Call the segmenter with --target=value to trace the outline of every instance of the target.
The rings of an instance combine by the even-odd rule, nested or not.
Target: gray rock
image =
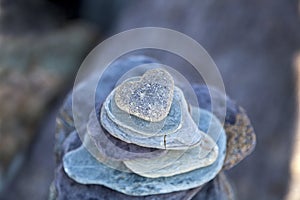
[[[58,166],[57,165],[56,177],[54,180],[54,187],[53,194],[56,194],[55,198],[59,200],[62,199],[66,200],[70,199],[79,200],[94,198],[95,199],[118,199],[172,199],[183,199],[184,196],[189,196],[185,191],[181,191],[185,194],[177,196],[176,193],[161,195],[153,195],[145,197],[139,197],[127,196],[100,185],[85,185],[77,183],[68,177],[62,169],[61,163],[61,159],[65,152],[70,150],[65,148],[68,142],[67,142],[66,138],[74,137],[76,149],[80,143],[80,138],[75,134],[69,135],[74,129],[72,113],[72,97],[70,93],[62,107],[57,120],[61,125],[56,133],[56,155]],[[117,61],[105,72],[99,83],[102,85],[103,90],[97,92],[96,97],[99,104],[95,106],[99,110],[102,103],[106,97],[113,88],[115,83],[121,76],[125,72],[133,67],[143,63],[150,63],[154,60],[143,56],[129,56],[131,57],[124,58]],[[216,195],[224,192],[213,182],[218,179],[218,175],[214,180],[206,184],[205,189],[202,189],[200,193],[206,197],[211,195],[218,197]],[[202,98],[209,98],[208,93],[203,93]],[[202,106],[206,104],[210,105],[208,101],[203,101]],[[230,116],[235,116],[234,112]]]
[[[143,64],[152,63],[156,61],[151,58],[144,56],[132,56],[124,58],[120,60],[115,61],[104,73],[99,82],[99,87],[101,84],[101,90],[96,90],[96,99],[97,105],[95,105],[97,112],[99,112],[100,108],[103,103],[105,99],[114,88],[114,87],[117,82],[126,71],[136,66]],[[55,143],[55,154],[57,163],[60,163],[63,155],[62,149],[64,148],[63,143],[70,133],[75,130],[72,105],[72,91],[67,96],[66,100],[65,100],[63,105],[60,110],[57,118],[57,122],[55,138],[56,142]],[[77,88],[81,92],[84,97],[87,91],[83,88]],[[82,105],[87,103],[86,99],[82,99]],[[88,118],[86,122],[88,122]]]
[[[92,120],[94,118],[90,118],[90,120],[87,125],[87,133],[95,144],[99,152],[106,157],[116,160],[122,161],[140,158],[151,158],[166,154],[166,150],[150,148],[142,147],[131,143],[127,143],[119,139],[114,137],[110,134],[100,125],[98,121]]]
[[[103,107],[101,111],[101,122],[103,126],[109,133],[118,138],[128,143],[133,143],[142,146],[146,147],[163,149],[178,150],[184,150],[197,145],[201,140],[203,136],[203,132],[199,131],[197,126],[190,115],[188,110],[188,106],[182,92],[179,88],[175,88],[175,95],[179,95],[178,99],[180,100],[180,108],[175,109],[182,112],[182,121],[180,129],[171,134],[165,135],[160,135],[146,136],[121,127],[114,123],[107,115],[107,111],[109,108],[107,102],[105,102]]]
[[[104,186],[98,185],[87,185],[79,184],[74,181],[67,176],[63,169],[61,165],[59,165],[56,170],[55,174],[55,178],[52,189],[50,193],[50,200],[92,200],[90,199],[97,200],[113,200],[117,199],[128,200],[162,200],[160,199],[169,200],[176,200],[180,199],[183,200],[189,200],[198,193],[197,192],[202,188],[200,187],[183,191],[164,194],[144,196],[131,196],[123,194],[108,188]]]
[[[64,156],[63,163],[64,168],[69,177],[82,184],[99,184],[129,195],[140,196],[164,193],[169,193],[171,192],[185,190],[203,185],[214,178],[222,168],[226,150],[226,136],[224,131],[217,142],[219,149],[218,159],[211,165],[185,173],[165,178],[157,178],[153,179],[144,177],[131,173],[124,172],[110,168],[97,161],[83,146],[75,150],[68,153]],[[210,124],[208,123],[198,124],[206,126],[202,127],[198,127],[203,130],[207,130]]]
[[[125,165],[131,170],[139,175],[148,177],[152,178],[173,176],[179,174],[202,168],[210,165],[215,162],[218,156],[218,151],[219,149],[217,145],[213,146],[209,146],[211,142],[206,141],[212,139],[209,137],[205,138],[206,134],[204,134],[203,141],[200,145],[184,151],[176,150],[169,150],[166,155],[163,155],[155,158],[147,159],[139,159],[124,161]],[[208,123],[214,131],[218,131],[220,133],[217,135],[226,135],[222,127],[217,118],[216,118],[210,113],[204,110],[200,110],[200,116],[201,120],[199,120],[202,126],[200,126],[202,131],[206,133],[208,132]]]

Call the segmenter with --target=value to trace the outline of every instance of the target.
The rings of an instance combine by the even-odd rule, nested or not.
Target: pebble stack
[[[237,133],[232,127],[227,134],[226,128],[235,126],[235,121],[229,121],[227,115],[224,127],[216,116],[209,111],[209,101],[205,101],[201,108],[190,105],[185,98],[181,88],[177,87],[168,71],[162,68],[156,68],[147,71],[139,76],[129,78],[115,88],[108,86],[110,93],[103,99],[104,95],[96,95],[96,110],[92,111],[86,125],[86,133],[82,143],[77,134],[72,117],[72,109],[71,94],[67,99],[57,119],[57,144],[56,148],[57,164],[56,177],[51,188],[50,199],[113,199],[117,198],[128,199],[201,199],[209,197],[213,199],[233,199],[234,196],[230,185],[221,169],[228,169],[241,160],[252,151],[255,144],[255,135],[248,119],[246,126],[239,122],[238,126],[245,126],[246,133]],[[113,64],[122,65],[130,68],[142,63],[151,63],[152,59],[141,56],[133,56]],[[194,88],[200,105],[203,100],[202,93],[207,97],[206,88],[195,84]],[[235,144],[232,141],[228,147],[228,140],[234,137],[239,138],[248,137],[244,144]],[[231,113],[233,119],[239,114],[246,117],[245,112],[241,113],[238,106],[233,103],[233,107],[239,111]],[[231,155],[236,148],[242,147],[248,146],[239,151],[239,155]]]

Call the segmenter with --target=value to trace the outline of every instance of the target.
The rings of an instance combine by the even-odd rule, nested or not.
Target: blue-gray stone
[[[79,148],[66,154],[63,159],[63,164],[66,174],[77,182],[83,184],[96,184],[103,185],[110,188],[125,194],[136,196],[142,196],[147,195],[167,193],[184,190],[197,187],[202,185],[213,179],[217,175],[221,169],[225,158],[226,148],[226,136],[224,132],[220,136],[217,142],[219,149],[219,154],[217,160],[212,165],[181,174],[170,177],[150,178],[143,177],[136,174],[119,171],[108,167],[99,162],[82,146]],[[210,119],[209,122],[199,124],[201,130],[208,130]]]
[[[151,159],[144,159],[146,158],[124,161],[125,165],[131,170],[136,173],[142,176],[153,178],[162,177],[166,177],[175,175],[191,171],[196,169],[205,167],[210,165],[217,160],[218,152],[218,146],[214,143],[208,141],[212,140],[210,136],[206,137],[208,135],[204,134],[203,141],[198,146],[185,150],[169,150],[166,155],[159,156]],[[207,123],[211,123],[210,130],[202,130],[207,132],[210,131],[217,132],[216,136],[217,135],[225,134],[221,124],[218,119],[206,111],[204,110],[200,110],[200,123],[204,123],[201,127],[205,127]],[[215,146],[210,146],[212,144]]]
[[[52,186],[52,190],[50,191],[50,195],[51,195],[49,200],[163,200],[190,200],[199,192],[202,187],[193,188],[193,189],[175,192],[170,193],[153,195],[141,196],[133,196],[124,194],[101,185],[86,185],[77,183],[73,180],[68,177],[64,171],[60,163],[55,172],[55,179]],[[214,191],[213,189],[209,191]]]
[[[203,136],[203,132],[199,130],[189,113],[187,103],[182,92],[179,88],[176,88],[176,93],[181,97],[177,98],[180,100],[180,107],[175,109],[182,112],[182,121],[180,129],[171,134],[146,136],[128,129],[121,127],[110,119],[107,114],[108,107],[105,102],[103,106],[101,112],[100,120],[103,126],[109,133],[125,142],[137,144],[137,145],[146,147],[163,149],[178,150],[185,150],[195,146],[200,143]]]
[[[157,149],[142,147],[131,143],[127,143],[115,137],[110,134],[101,126],[99,121],[94,118],[90,118],[90,119],[87,125],[87,133],[90,138],[94,143],[96,147],[101,154],[109,159],[120,161],[136,159],[141,158],[153,158],[162,155],[166,154],[166,150],[161,149]]]

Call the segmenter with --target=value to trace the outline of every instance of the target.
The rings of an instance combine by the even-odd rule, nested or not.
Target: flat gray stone
[[[49,200],[163,200],[191,200],[199,191],[202,187],[202,186],[188,190],[181,191],[163,194],[152,195],[142,196],[133,196],[124,194],[101,185],[90,185],[80,184],[69,178],[65,172],[64,172],[63,168],[60,163],[55,172],[55,181],[54,179],[52,190],[50,190],[50,196]]]
[[[204,184],[211,180],[218,174],[222,167],[225,158],[226,148],[226,136],[224,132],[220,136],[217,142],[219,149],[219,154],[217,160],[212,165],[181,174],[170,177],[152,178],[148,178],[137,175],[138,174],[124,172],[110,168],[97,161],[83,146],[66,154],[63,159],[63,164],[65,171],[68,175],[70,177],[77,182],[83,184],[92,184],[103,185],[112,189],[128,195],[139,196],[167,193],[195,188]],[[198,128],[202,130],[207,130],[210,124],[204,122],[198,125],[202,125]]]
[[[184,95],[180,89],[176,87],[176,92],[180,97],[180,108],[176,108],[177,111],[182,112],[182,118],[183,120],[180,129],[171,134],[165,135],[161,135],[146,136],[128,129],[119,126],[115,123],[109,118],[106,110],[108,109],[106,102],[102,108],[101,113],[100,120],[103,126],[110,134],[119,139],[128,143],[133,143],[145,147],[162,149],[175,150],[185,150],[192,147],[196,146],[200,143],[204,133],[200,131],[190,115],[188,110],[188,106],[184,98]]]
[[[130,114],[134,115],[148,121],[155,122],[163,120],[168,114],[170,109],[173,97],[174,87],[174,81],[172,76],[165,70],[160,68],[148,70],[142,77],[140,81],[128,81],[123,83],[117,87],[115,95],[115,101],[117,105],[120,109],[125,111]]]
[[[112,159],[108,157],[104,154],[98,150],[97,146],[96,146],[94,141],[90,138],[90,136],[86,134],[84,139],[82,147],[86,149],[88,149],[89,153],[99,162],[110,168],[111,168],[125,172],[131,172],[131,170],[126,167],[123,162],[115,159]]]
[[[166,155],[159,156],[155,158],[149,159],[141,158],[143,159],[136,159],[132,160],[124,161],[125,165],[132,171],[142,176],[153,178],[173,176],[179,174],[187,172],[203,167],[211,165],[217,159],[218,153],[218,147],[215,143],[210,141],[212,138],[204,134],[203,141],[197,146],[187,150],[169,150]],[[220,132],[218,135],[225,134],[224,130],[218,119],[205,110],[200,110],[200,120],[204,120],[207,124],[210,121],[213,130]],[[213,144],[216,146],[209,146]]]
[[[103,156],[116,160],[120,161],[136,159],[141,158],[155,158],[155,157],[164,155],[168,152],[166,150],[150,148],[142,147],[131,143],[127,143],[113,136],[106,131],[100,124],[100,122],[92,119],[95,119],[91,117],[87,125],[87,133],[93,141],[98,150]]]

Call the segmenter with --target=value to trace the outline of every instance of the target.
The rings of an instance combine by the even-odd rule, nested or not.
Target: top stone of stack
[[[130,81],[122,83],[116,90],[115,97],[115,102],[118,107],[122,110],[130,114],[138,117],[147,121],[153,122],[157,122],[163,120],[168,114],[170,110],[172,102],[174,91],[174,81],[171,75],[165,70],[161,68],[149,70],[143,75],[139,81]]]

